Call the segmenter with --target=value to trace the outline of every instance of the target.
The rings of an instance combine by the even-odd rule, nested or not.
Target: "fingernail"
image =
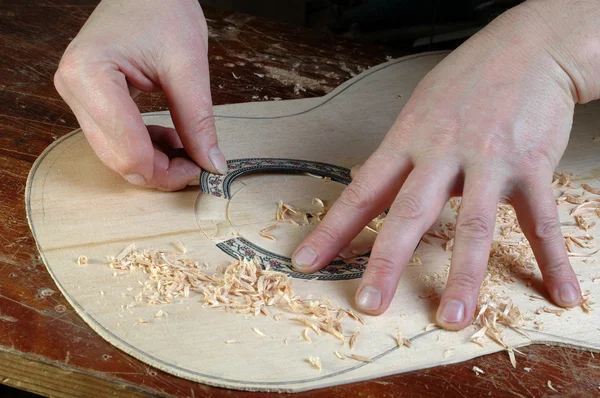
[[[565,304],[572,304],[581,300],[581,298],[578,293],[575,287],[570,283],[564,283],[559,290],[559,296],[561,301]]]
[[[465,309],[464,305],[461,301],[455,300],[448,300],[444,305],[441,311],[440,315],[443,320],[450,323],[459,323],[463,321],[464,317]]]
[[[130,183],[137,186],[145,186],[146,184],[146,179],[140,174],[136,173],[132,173],[132,174],[125,175],[124,178]]]
[[[370,285],[365,285],[361,290],[358,296],[357,300],[357,304],[361,309],[366,310],[376,310],[381,307],[382,299],[382,295],[380,291],[376,288]]]
[[[228,168],[226,160],[223,154],[220,149],[215,145],[208,153],[209,158],[211,162],[214,167],[219,173],[224,175],[228,173]]]
[[[293,263],[295,267],[301,269],[305,269],[309,268],[316,262],[317,258],[317,253],[312,247],[308,246],[304,246],[296,252],[293,258]]]

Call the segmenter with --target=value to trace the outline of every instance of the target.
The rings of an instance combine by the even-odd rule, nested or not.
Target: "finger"
[[[318,226],[298,247],[292,258],[294,267],[301,272],[314,272],[330,263],[371,220],[380,214],[388,207],[401,186],[412,165],[408,158],[389,153],[390,150],[380,147],[366,162],[360,169],[353,181],[346,188]]]
[[[204,169],[214,173],[227,174],[227,162],[217,144],[217,137],[212,107],[208,64],[206,54],[206,48],[198,48],[197,57],[180,62],[175,62],[165,73],[161,80],[161,84],[168,101],[175,127],[188,154],[196,163]]]
[[[497,207],[504,185],[504,181],[490,179],[491,172],[467,170],[461,204],[456,224],[453,250],[449,277],[437,313],[437,323],[444,328],[452,330],[459,330],[469,325],[476,309],[480,287],[486,271],[494,230]]]
[[[519,187],[515,195],[515,207],[521,227],[532,247],[547,289],[554,302],[560,306],[571,307],[578,305],[581,301],[581,292],[579,284],[568,257],[560,224],[557,206],[550,186],[551,176],[537,176],[534,180]]]
[[[182,154],[178,154],[179,159],[172,159],[160,151],[152,148],[150,178],[130,173],[124,176],[129,182],[135,185],[151,187],[169,191],[181,189],[190,184],[196,184],[201,171],[197,165]],[[68,86],[59,81],[61,94],[76,116],[79,123],[95,151],[103,162],[110,168],[118,172],[122,172],[115,164],[110,152],[105,156],[103,151],[110,151],[110,146],[101,141],[105,135],[102,130],[90,116],[87,110],[73,94]],[[181,147],[181,143],[173,130],[153,125],[150,129],[153,137],[164,146],[166,151],[169,147]],[[148,132],[143,137],[149,141]],[[170,151],[175,155],[174,149]]]
[[[55,80],[56,87],[67,103],[73,110],[91,146],[104,164],[121,175],[134,185],[144,185],[153,178],[154,152],[151,141],[138,109],[130,96],[125,76],[115,68],[104,65],[88,65],[84,67],[78,63],[67,63],[67,66],[59,68]]]
[[[388,307],[396,291],[400,277],[414,250],[422,236],[437,219],[448,199],[448,195],[459,173],[458,164],[451,164],[440,162],[423,166],[418,166],[411,172],[391,207],[374,245],[367,267],[356,295],[356,303],[361,310],[375,315],[383,313]]]
[[[146,186],[150,188],[154,188],[165,191],[175,191],[184,188],[188,185],[197,185],[201,171],[200,167],[194,162],[186,156],[182,156],[170,158],[163,152],[154,148],[154,171],[152,179],[148,181]]]
[[[161,147],[172,148],[183,148],[183,145],[175,129],[156,125],[148,125],[147,128],[151,139],[153,143]]]

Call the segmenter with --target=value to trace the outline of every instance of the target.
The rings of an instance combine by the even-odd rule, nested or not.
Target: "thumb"
[[[227,161],[218,146],[210,89],[208,62],[205,48],[195,52],[193,56],[182,61],[176,58],[173,66],[168,69],[161,80],[161,86],[167,98],[174,124],[188,156],[192,159],[202,168],[214,173],[227,174]]]

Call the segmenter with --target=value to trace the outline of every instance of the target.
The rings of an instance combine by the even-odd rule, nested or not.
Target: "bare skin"
[[[566,253],[550,183],[553,173],[568,143],[574,105],[600,98],[600,45],[596,23],[600,16],[600,1],[530,0],[504,14],[448,56],[422,80],[378,149],[367,161],[315,231],[302,242],[293,257],[295,267],[302,272],[313,272],[326,266],[371,219],[387,208],[391,209],[374,246],[368,268],[357,291],[356,304],[363,311],[375,315],[383,313],[392,301],[401,274],[421,236],[435,222],[449,196],[462,195],[449,279],[437,315],[437,323],[448,329],[459,330],[471,324],[490,249],[498,201],[513,203],[523,229],[534,250],[548,290],[554,302],[567,308],[581,303],[581,290]],[[56,87],[75,113],[89,141],[102,161],[134,184],[176,191],[198,177],[201,168],[216,172],[226,172],[225,159],[218,149],[212,114],[207,59],[206,24],[197,1],[188,0],[167,3],[160,0],[106,1],[102,2],[65,53],[55,79]],[[145,127],[129,93],[161,90],[167,95],[176,129]]]

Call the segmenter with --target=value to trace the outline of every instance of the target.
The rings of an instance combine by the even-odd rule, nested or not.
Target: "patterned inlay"
[[[200,177],[200,188],[202,192],[227,199],[231,198],[230,188],[233,181],[242,175],[254,172],[275,171],[281,171],[313,174],[322,177],[329,177],[333,181],[348,185],[351,180],[349,169],[325,163],[291,159],[265,158],[248,158],[228,161],[228,174],[224,176],[212,174],[203,171]],[[272,269],[286,273],[292,277],[301,279],[342,280],[360,278],[367,265],[368,255],[348,261],[338,260],[333,262],[323,269],[312,274],[305,274],[297,272],[293,269],[290,258],[273,253],[241,237],[237,237],[217,244],[221,250],[234,258],[256,258],[264,269],[269,264]]]

